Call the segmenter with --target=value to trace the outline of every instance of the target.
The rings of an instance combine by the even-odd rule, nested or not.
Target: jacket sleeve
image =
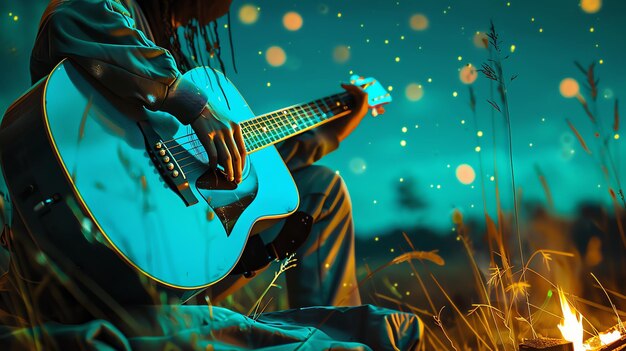
[[[314,128],[292,138],[286,140],[276,145],[279,152],[290,171],[296,171],[312,164],[324,156],[338,148],[339,142],[338,136],[329,129]]]
[[[37,69],[45,66],[49,70],[64,58],[68,58],[79,65],[115,94],[126,100],[144,105],[149,110],[160,110],[172,114],[185,124],[191,123],[201,112],[207,101],[206,93],[200,89],[192,82],[183,78],[171,54],[148,39],[142,31],[136,29],[134,20],[123,5],[112,0],[75,0],[58,2],[42,20],[31,59],[31,73],[35,78]]]

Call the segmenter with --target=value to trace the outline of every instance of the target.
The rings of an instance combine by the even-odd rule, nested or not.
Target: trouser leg
[[[342,178],[327,167],[319,166],[310,166],[292,173],[300,194],[300,205],[298,210],[313,216],[313,224],[311,232],[305,243],[296,251],[297,265],[286,272],[290,308],[320,305],[330,305],[341,306],[360,305],[361,301],[357,285],[354,249],[354,232],[350,197]]]

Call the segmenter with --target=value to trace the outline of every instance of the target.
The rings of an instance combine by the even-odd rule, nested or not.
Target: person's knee
[[[323,213],[322,217],[332,217],[336,225],[346,225],[345,221],[352,221],[352,205],[348,189],[342,177],[334,171],[327,167],[321,166],[321,169],[319,170],[320,176],[327,184],[325,197],[322,212]]]
[[[347,187],[341,176],[331,169],[325,166],[318,165],[314,165],[298,171],[293,174],[300,193],[300,210],[307,213],[313,217],[315,222],[319,222],[327,218],[332,217],[332,223],[338,223],[334,219],[342,219],[351,220],[352,211],[351,202]]]
[[[346,185],[343,179],[339,174],[328,167],[324,166],[316,166],[317,180],[326,184],[325,188],[327,189],[326,196],[327,207],[345,206],[350,207],[350,196]]]

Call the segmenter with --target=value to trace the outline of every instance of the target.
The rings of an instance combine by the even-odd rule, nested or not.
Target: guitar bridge
[[[199,202],[191,190],[189,182],[185,174],[168,147],[152,127],[147,121],[139,121],[138,125],[144,137],[148,154],[160,175],[171,190],[178,194],[188,207]],[[183,152],[183,156],[188,156],[189,152]],[[175,146],[181,146],[176,143]]]

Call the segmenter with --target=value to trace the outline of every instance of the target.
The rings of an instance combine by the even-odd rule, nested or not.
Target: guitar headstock
[[[371,77],[365,78],[356,74],[351,76],[350,81],[351,84],[361,87],[364,91],[368,93],[368,104],[370,109],[372,109],[372,114],[374,117],[380,114],[384,113],[384,109],[383,105],[388,103],[392,101],[392,97],[382,85],[379,81]]]

